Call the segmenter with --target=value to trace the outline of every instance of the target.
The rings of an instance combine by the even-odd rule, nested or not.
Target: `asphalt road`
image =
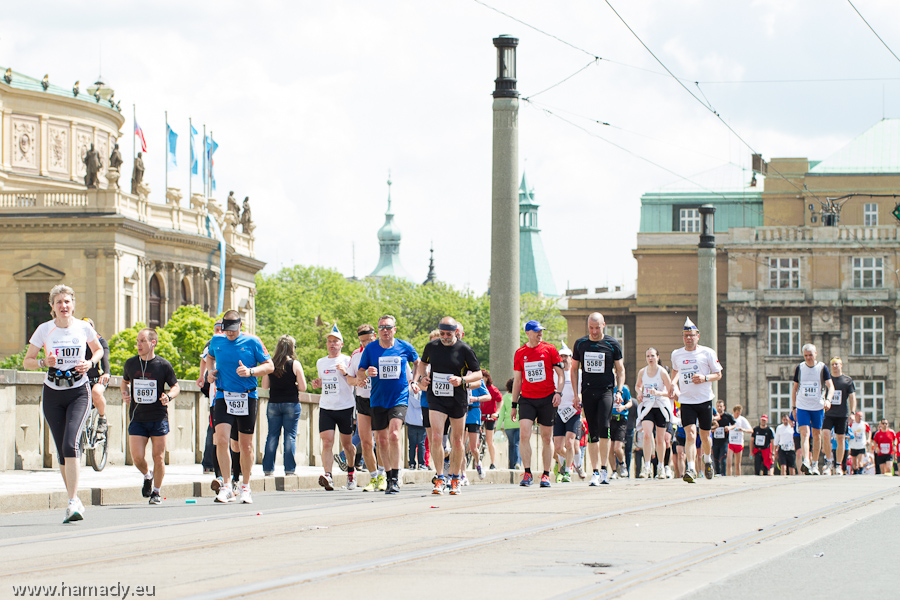
[[[136,591],[159,598],[324,597],[419,598],[434,593],[463,595],[465,599],[514,596],[520,598],[699,597],[753,598],[795,580],[797,590],[814,591],[813,582],[828,593],[860,591],[861,577],[842,576],[840,564],[871,571],[871,540],[881,534],[898,540],[900,492],[896,479],[884,477],[810,478],[718,478],[691,486],[680,481],[616,481],[609,487],[591,488],[581,482],[540,489],[501,484],[467,486],[461,496],[432,496],[425,485],[404,486],[398,497],[341,490],[255,493],[253,505],[216,505],[208,498],[167,500],[160,506],[141,504],[88,507],[84,521],[62,526],[62,510],[1,515],[0,525],[0,599],[36,591],[71,598],[81,591],[136,598]]]

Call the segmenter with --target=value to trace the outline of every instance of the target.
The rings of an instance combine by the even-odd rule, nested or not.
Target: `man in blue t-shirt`
[[[206,359],[208,381],[216,384],[214,412],[216,451],[223,477],[223,482],[216,497],[215,502],[235,502],[235,495],[230,484],[231,458],[229,444],[232,428],[237,427],[239,436],[241,472],[243,481],[240,495],[241,503],[252,503],[249,484],[251,470],[254,463],[253,448],[253,438],[258,407],[257,378],[273,372],[274,366],[267,350],[259,337],[241,333],[241,317],[237,311],[229,310],[223,317],[224,335],[214,336],[210,341]]]
[[[399,472],[401,456],[401,437],[400,432],[405,421],[410,385],[406,363],[412,363],[414,373],[418,365],[419,357],[416,351],[407,341],[395,339],[396,321],[392,315],[384,315],[378,322],[378,343],[371,343],[366,346],[361,357],[357,374],[358,378],[369,377],[372,386],[370,400],[371,412],[371,426],[376,436],[376,444],[388,474],[388,483],[384,493],[389,494],[399,493]],[[414,391],[418,391],[418,386],[413,382]]]

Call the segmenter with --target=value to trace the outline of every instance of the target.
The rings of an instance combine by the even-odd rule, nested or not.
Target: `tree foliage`
[[[122,376],[126,360],[137,354],[136,339],[140,330],[147,328],[144,323],[138,322],[133,327],[120,331],[108,340],[110,351],[110,371],[112,375]],[[199,375],[199,357],[196,364],[186,370],[183,366],[180,356],[180,349],[175,346],[174,336],[163,327],[156,329],[159,339],[155,350],[155,354],[167,360],[172,364],[178,379],[196,379]],[[212,327],[206,328],[211,336]]]

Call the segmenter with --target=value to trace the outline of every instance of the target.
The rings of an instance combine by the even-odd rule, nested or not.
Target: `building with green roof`
[[[523,172],[519,193],[519,208],[520,220],[519,227],[520,273],[520,293],[527,293],[546,296],[558,296],[557,290],[541,239],[538,223],[538,205],[535,200],[534,188],[528,184],[526,176]]]

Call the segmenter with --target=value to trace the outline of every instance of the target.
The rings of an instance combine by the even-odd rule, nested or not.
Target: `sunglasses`
[[[379,330],[389,330],[394,328],[396,326],[392,325],[380,325],[378,326]]]

